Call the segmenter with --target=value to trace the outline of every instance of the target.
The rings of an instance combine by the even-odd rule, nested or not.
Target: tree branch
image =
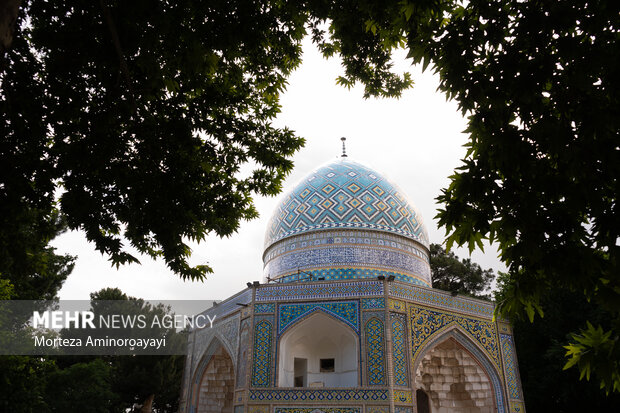
[[[129,93],[130,100],[135,111],[137,107],[135,100],[135,96],[127,63],[122,50],[119,37],[109,8],[105,5],[104,0],[99,1],[102,10],[104,19],[112,38],[112,42],[115,48],[119,61],[121,71],[125,79]]]

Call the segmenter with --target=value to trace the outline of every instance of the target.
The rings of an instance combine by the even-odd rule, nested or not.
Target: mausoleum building
[[[432,289],[429,261],[429,240],[421,215],[400,189],[378,172],[344,157],[309,174],[284,198],[274,213],[265,234],[263,282],[254,284],[204,313],[217,317],[212,328],[194,330],[190,334],[181,400],[181,411],[191,413],[229,412],[233,413],[501,413],[525,411],[511,326],[505,321],[493,319],[494,304]]]

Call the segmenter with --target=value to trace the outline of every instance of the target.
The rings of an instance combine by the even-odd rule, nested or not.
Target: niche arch
[[[505,402],[502,389],[500,376],[487,355],[468,335],[457,326],[453,326],[426,344],[415,360],[413,370],[416,390],[420,390],[426,393],[429,401],[428,406],[431,413],[486,413],[505,413]],[[418,409],[418,413],[426,411]]]
[[[233,359],[224,343],[218,337],[213,337],[202,356],[195,370],[191,383],[192,387],[191,404],[190,410],[199,413],[232,413],[233,409],[235,376],[235,368]]]
[[[359,382],[359,336],[352,328],[342,321],[318,308],[309,315],[287,327],[278,339],[277,354],[278,363],[277,380],[278,387],[357,387]]]

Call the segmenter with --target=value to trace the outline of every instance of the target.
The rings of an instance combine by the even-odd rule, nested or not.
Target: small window
[[[335,361],[332,357],[328,359],[320,359],[320,372],[334,372],[335,366]]]

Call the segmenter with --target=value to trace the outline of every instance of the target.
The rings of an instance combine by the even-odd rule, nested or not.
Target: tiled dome
[[[265,276],[271,279],[282,278],[283,282],[318,277],[328,279],[356,278],[394,275],[399,279],[430,286],[430,270],[428,266],[428,235],[419,213],[397,186],[375,171],[344,157],[314,171],[300,182],[280,203],[270,221],[265,238]]]
[[[429,248],[427,232],[420,215],[404,194],[395,185],[378,173],[358,163],[343,159],[324,166],[313,172],[299,183],[284,199],[277,208],[269,224],[265,240],[266,248],[279,240],[289,236],[315,230],[335,228],[375,229],[408,237]]]

